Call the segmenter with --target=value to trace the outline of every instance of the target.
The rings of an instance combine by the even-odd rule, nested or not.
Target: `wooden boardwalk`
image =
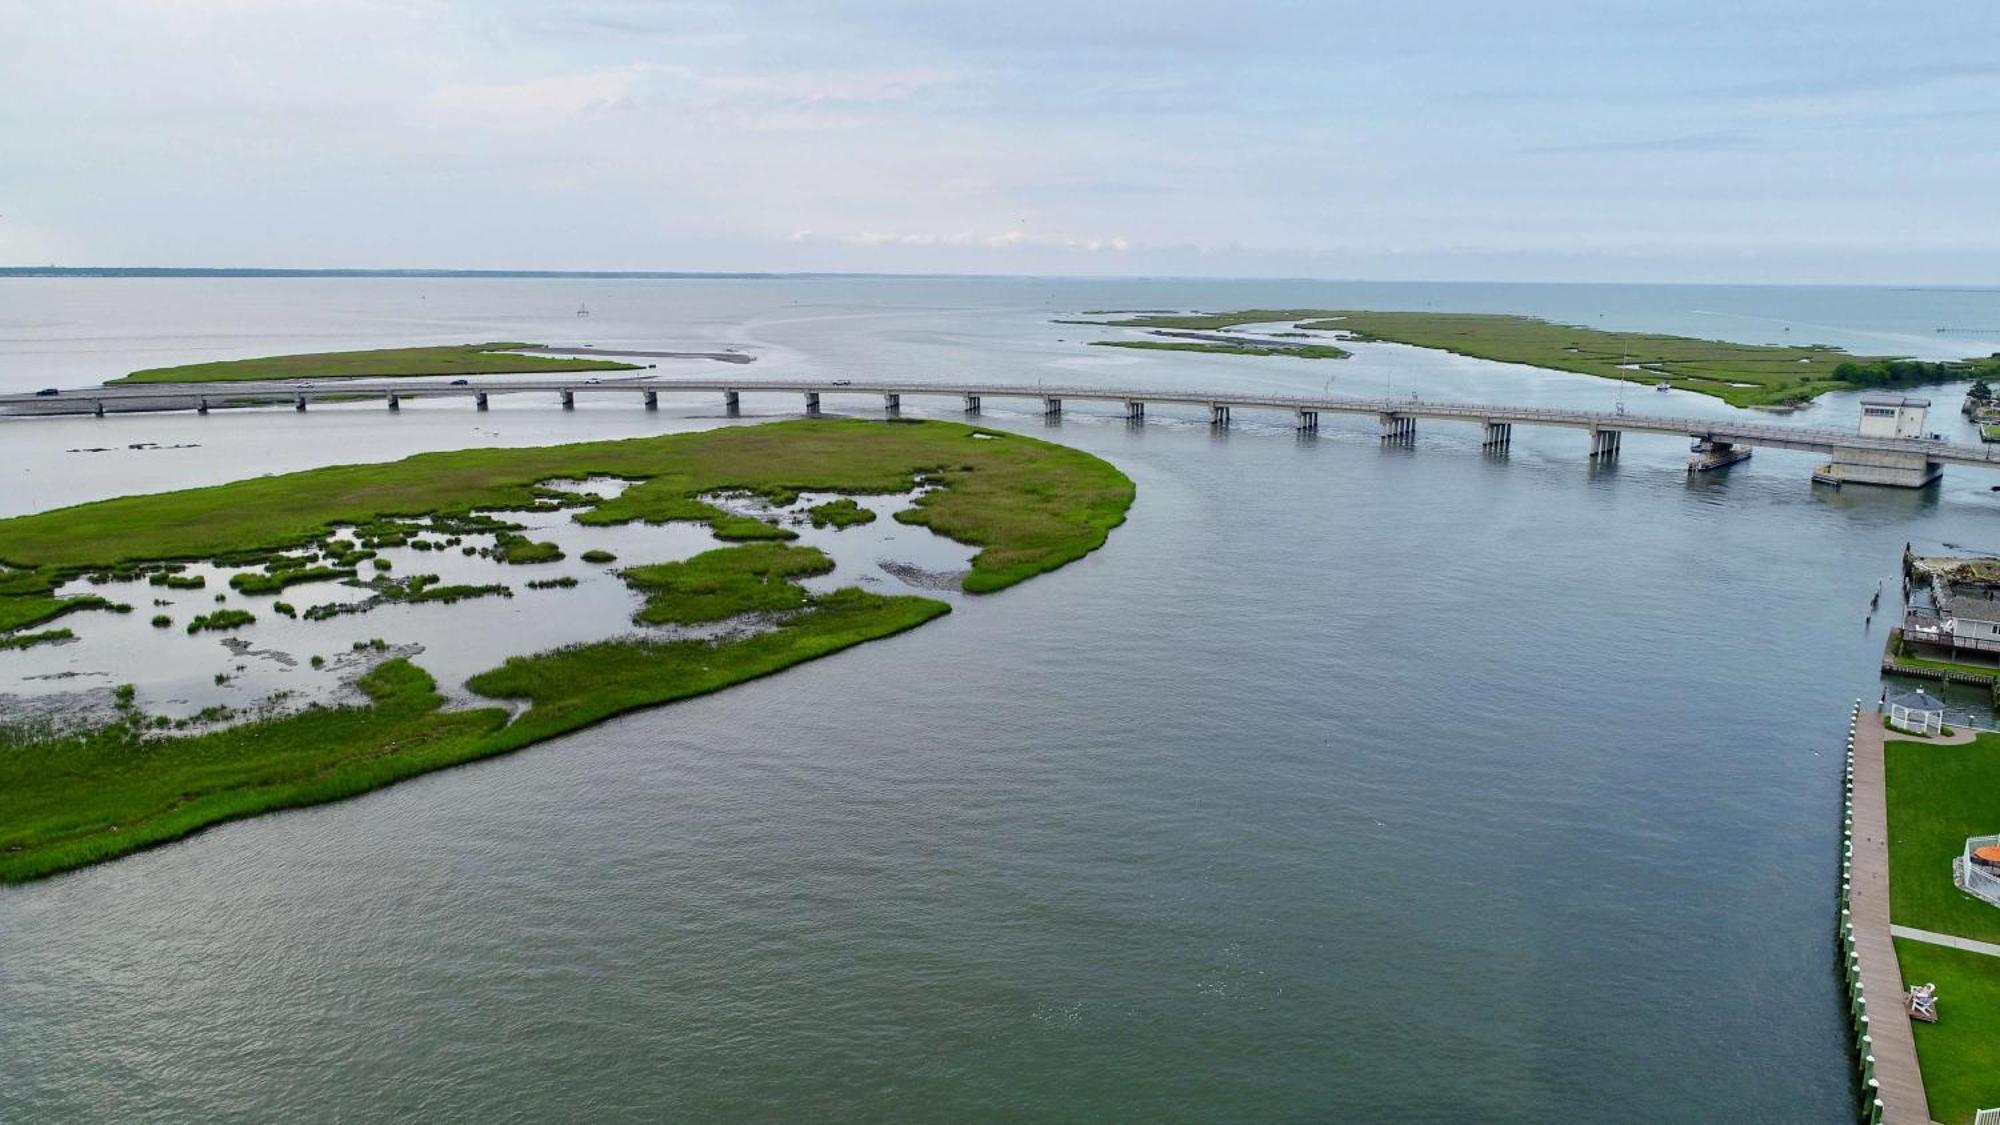
[[[1930,1125],[1931,1117],[1919,1067],[1911,1025],[1903,1001],[1905,990],[1891,930],[1889,887],[1890,883],[1882,715],[1871,709],[1863,709],[1855,729],[1853,761],[1851,890],[1849,905],[1875,1061],[1874,1070],[1883,1107],[1882,1121],[1891,1125]]]

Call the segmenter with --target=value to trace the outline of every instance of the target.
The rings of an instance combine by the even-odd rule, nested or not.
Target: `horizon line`
[[[1271,275],[1128,274],[1070,274],[805,270],[800,271],[499,269],[432,267],[49,266],[0,266],[0,278],[120,277],[419,278],[449,279],[568,278],[595,280],[762,280],[840,278],[1092,281],[1248,282],[1397,285],[1503,285],[1507,286],[1592,285],[1673,287],[1913,289],[1935,291],[2000,292],[2000,286],[1913,282],[1662,281],[1504,280],[1484,278],[1385,279]]]

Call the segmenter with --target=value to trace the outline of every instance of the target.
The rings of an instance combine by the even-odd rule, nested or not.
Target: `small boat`
[[[580,318],[588,317],[590,314],[586,305],[580,304],[578,309],[575,315]]]
[[[1666,392],[1672,389],[1671,384],[1667,382],[1661,382],[1655,385],[1654,390],[1658,392]]]

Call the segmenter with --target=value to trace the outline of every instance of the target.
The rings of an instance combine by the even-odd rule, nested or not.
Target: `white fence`
[[[1965,891],[1995,906],[2000,906],[2000,871],[1975,862],[1973,853],[1979,848],[2000,846],[2000,835],[1970,838],[1966,841],[1963,854],[1958,865],[1959,885]]]

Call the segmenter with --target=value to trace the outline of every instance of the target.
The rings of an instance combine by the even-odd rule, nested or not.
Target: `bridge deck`
[[[756,379],[696,379],[637,376],[588,382],[574,379],[475,377],[462,386],[431,379],[327,379],[308,384],[280,382],[145,384],[77,389],[56,396],[0,395],[0,411],[26,416],[91,413],[101,404],[108,410],[185,410],[203,398],[216,405],[242,400],[315,401],[362,395],[405,399],[511,393],[623,394],[709,392],[877,395],[1041,399],[1299,411],[1552,426],[1594,430],[1681,435],[1715,442],[1826,453],[1861,450],[1923,455],[1935,462],[2000,466],[2000,447],[1972,447],[1939,440],[1868,438],[1849,431],[1720,418],[1699,418],[1436,400],[1276,395],[1223,390],[1021,384]]]

